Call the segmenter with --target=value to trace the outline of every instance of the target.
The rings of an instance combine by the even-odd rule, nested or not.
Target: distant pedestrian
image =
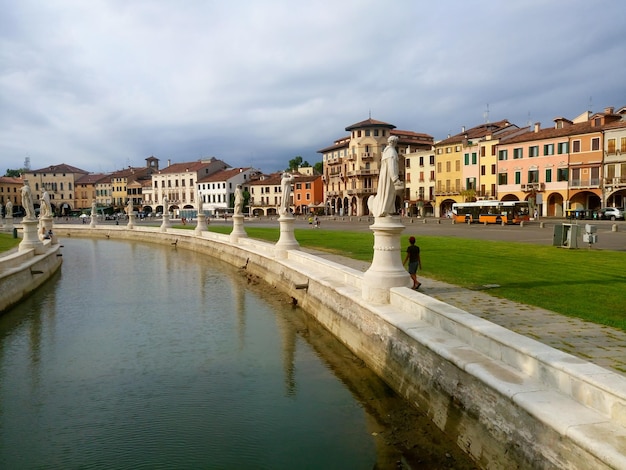
[[[413,282],[412,290],[418,290],[421,285],[417,280],[416,274],[418,269],[421,269],[420,248],[415,245],[415,237],[411,236],[409,239],[410,244],[407,248],[406,252],[406,256],[403,262],[404,266],[408,261],[408,271]]]

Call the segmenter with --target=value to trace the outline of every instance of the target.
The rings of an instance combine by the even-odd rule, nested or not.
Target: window
[[[513,159],[519,159],[523,158],[523,149],[521,148],[515,148],[513,151]]]
[[[486,169],[485,165],[481,165],[481,174],[482,176],[486,175]]]
[[[498,153],[498,160],[503,161],[508,159],[508,150],[504,149],[505,150],[499,150]]]
[[[472,154],[472,164],[477,164],[477,154],[478,153],[474,152]],[[483,148],[484,150],[484,147]]]
[[[466,166],[469,165],[469,153],[465,153],[464,156],[464,163]]]
[[[494,175],[496,174],[497,167],[496,164],[492,164],[491,167],[491,174]]]
[[[481,157],[484,157],[486,154],[486,150],[485,146],[481,146],[480,149],[480,153]]]
[[[405,168],[410,168],[410,160],[411,162],[410,158],[406,158],[405,161]]]
[[[516,171],[514,177],[515,175],[515,184],[520,184],[521,182],[521,173],[520,171]]]
[[[545,144],[543,148],[543,155],[545,156],[550,155],[554,155],[554,144]]]
[[[574,140],[572,143],[572,152],[575,153],[579,153],[581,150],[581,141],[579,140]]]
[[[538,157],[539,155],[539,147],[537,146],[530,146],[529,149],[529,157]]]
[[[498,176],[498,184],[503,185],[509,184],[507,182],[508,178],[508,174],[506,173],[499,173]]]
[[[528,183],[538,183],[539,181],[539,171],[537,170],[529,170],[528,173]]]
[[[557,169],[557,181],[568,181],[568,169],[566,168],[561,168]]]
[[[621,137],[620,144],[620,152],[622,153],[626,153],[626,137]]]
[[[567,154],[569,151],[569,143],[567,142],[562,142],[564,143],[559,143],[557,147],[557,153],[560,154]]]
[[[446,161],[446,172],[451,172],[451,163],[450,161]]]
[[[552,181],[552,169],[546,169],[545,174],[545,182],[548,183]]]
[[[436,180],[435,173],[436,172],[432,171],[430,173],[430,181],[434,181]]]
[[[460,162],[460,160],[456,160],[455,163],[455,171],[460,171],[461,167]]]
[[[424,166],[424,158],[425,157],[421,156],[419,158],[419,166],[422,167]]]
[[[607,144],[607,153],[611,155],[615,154],[616,152],[616,139],[608,139]]]
[[[596,151],[600,150],[600,138],[598,137],[594,138],[592,138],[591,145],[591,149],[592,151]]]

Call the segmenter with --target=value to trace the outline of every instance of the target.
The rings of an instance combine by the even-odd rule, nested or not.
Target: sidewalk
[[[549,346],[626,376],[626,332],[608,327],[565,316],[554,312],[494,297],[488,294],[488,288],[483,291],[471,290],[420,276],[421,286],[419,292],[425,294],[484,319]],[[316,255],[364,272],[369,268],[369,263],[323,252],[315,251]]]

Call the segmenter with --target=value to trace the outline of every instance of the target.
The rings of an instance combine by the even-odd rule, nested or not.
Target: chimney
[[[171,159],[168,159],[167,162],[167,163],[168,168],[171,164]]]
[[[605,108],[605,114],[613,114],[614,112],[614,107],[609,107]]]
[[[465,126],[462,126],[461,131],[461,133],[465,133],[466,131],[466,130]]]
[[[536,133],[540,131],[540,122],[536,122],[534,125],[534,132]]]

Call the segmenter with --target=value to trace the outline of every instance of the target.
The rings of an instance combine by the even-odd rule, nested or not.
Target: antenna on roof
[[[485,122],[485,123],[489,123],[489,105],[487,102],[486,107],[486,109],[483,115]]]

